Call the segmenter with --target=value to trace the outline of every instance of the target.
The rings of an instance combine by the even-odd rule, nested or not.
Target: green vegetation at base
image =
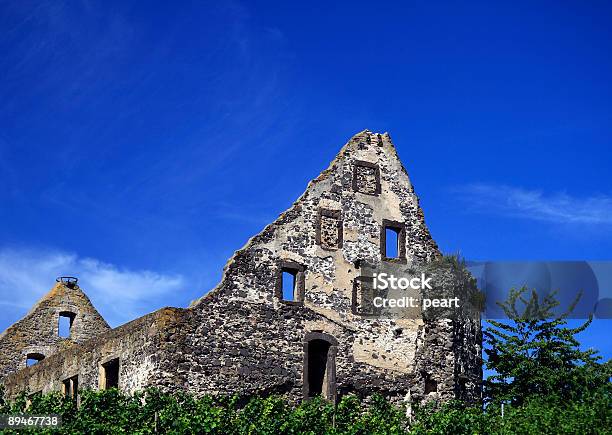
[[[101,391],[81,391],[81,407],[76,407],[73,401],[55,393],[34,397],[27,412],[31,414],[61,414],[63,421],[62,428],[54,431],[34,430],[4,433],[113,434],[152,434],[156,433],[185,434],[213,433],[218,434],[492,434],[609,434],[612,423],[610,396],[596,395],[580,402],[556,404],[540,400],[530,400],[517,407],[505,406],[503,419],[500,406],[492,405],[484,410],[480,407],[470,407],[460,403],[449,403],[437,409],[426,407],[416,410],[412,421],[406,417],[405,412],[377,396],[366,406],[354,396],[345,396],[336,406],[317,398],[293,407],[280,397],[253,398],[244,406],[238,406],[237,399],[224,399],[216,401],[208,397],[197,399],[187,394],[169,395],[153,389],[131,396],[125,395],[114,389]],[[26,406],[25,396],[10,404],[0,406],[0,414],[14,414],[23,412]]]

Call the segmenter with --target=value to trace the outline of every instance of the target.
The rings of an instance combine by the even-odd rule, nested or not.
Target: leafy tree
[[[612,433],[612,416],[609,397],[594,395],[587,401],[577,401],[565,403],[552,403],[545,399],[533,399],[521,406],[507,407],[503,417],[498,406],[489,406],[485,408],[469,406],[460,402],[452,402],[445,404],[438,409],[427,407],[418,410],[415,421],[410,428],[410,435],[487,434],[512,435],[516,434],[553,435],[566,434],[599,435]]]
[[[566,313],[554,315],[554,309],[559,305],[554,293],[547,295],[541,302],[535,290],[530,292],[524,287],[518,290],[512,289],[507,300],[498,304],[502,307],[510,322],[488,321],[492,325],[483,332],[486,344],[485,351],[487,355],[486,367],[496,373],[484,382],[485,399],[492,403],[508,402],[518,406],[532,398],[543,398],[557,402],[577,400],[584,400],[599,391],[604,391],[610,397],[610,377],[612,373],[612,362],[600,363],[601,358],[595,350],[581,351],[575,335],[584,330],[590,325],[592,318],[588,319],[582,326],[575,328],[567,327],[567,318],[578,301],[578,297]]]

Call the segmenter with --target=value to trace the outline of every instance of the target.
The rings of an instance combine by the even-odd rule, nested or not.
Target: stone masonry
[[[28,356],[33,356],[37,359],[42,359],[60,350],[85,341],[109,330],[109,326],[96,310],[77,284],[72,282],[58,282],[42,299],[38,301],[25,317],[0,334],[0,379],[12,372],[17,371],[25,367]],[[66,317],[71,325],[69,337],[59,337],[59,317]]]
[[[374,318],[362,315],[357,307],[362,297],[359,284],[364,264],[376,266],[391,261],[413,268],[445,263],[425,224],[423,213],[409,178],[388,135],[365,131],[352,137],[325,171],[312,181],[298,200],[229,259],[220,284],[187,308],[165,308],[108,331],[105,323],[90,323],[89,335],[75,335],[75,345],[59,347],[55,338],[35,341],[39,328],[51,333],[45,322],[26,321],[35,310],[0,336],[0,348],[10,356],[0,360],[0,372],[9,398],[22,391],[43,392],[65,389],[67,379],[78,379],[79,388],[105,388],[116,385],[129,393],[153,385],[168,391],[186,390],[198,395],[239,394],[244,397],[277,393],[297,401],[320,394],[332,401],[349,392],[366,398],[377,392],[395,402],[458,399],[479,401],[482,372],[480,357],[481,332],[479,319],[469,315],[450,318]],[[470,280],[449,279],[449,271],[442,268],[440,284],[444,291],[466,294],[475,290]],[[387,227],[398,233],[398,258],[388,258],[384,246],[384,234]],[[25,351],[45,352],[45,359],[25,369]],[[283,281],[289,275],[293,280],[293,295],[283,295]],[[84,311],[77,311],[73,328],[86,326]],[[53,289],[59,294],[72,294],[61,282]],[[56,313],[63,302],[53,299]],[[23,339],[19,352],[10,349]]]

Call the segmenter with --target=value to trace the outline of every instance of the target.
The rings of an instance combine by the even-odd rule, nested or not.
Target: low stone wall
[[[79,388],[87,388],[98,389],[101,376],[101,364],[119,357],[119,388],[128,392],[139,390],[151,384],[152,373],[158,369],[157,356],[166,330],[182,320],[184,309],[164,308],[102,334],[81,344],[76,344],[56,353],[36,364],[12,374],[1,380],[6,389],[7,397],[13,397],[23,391],[30,393],[42,392],[61,391],[63,381],[78,374]]]

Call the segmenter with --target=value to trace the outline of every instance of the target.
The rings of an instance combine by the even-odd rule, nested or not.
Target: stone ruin
[[[388,135],[364,131],[352,137],[325,171],[312,181],[294,204],[235,253],[225,266],[221,283],[187,308],[163,308],[111,330],[74,280],[60,280],[23,319],[7,329],[0,337],[0,379],[10,399],[24,390],[30,394],[60,391],[77,398],[79,388],[117,388],[130,393],[153,385],[169,392],[182,390],[197,394],[254,396],[278,393],[295,402],[318,395],[333,401],[346,394],[352,393],[366,399],[376,392],[395,402],[459,399],[478,402],[481,392],[481,328],[479,318],[467,316],[452,318],[373,318],[360,314],[361,266],[397,262],[412,267],[440,261],[442,256],[428,229],[411,182]],[[390,229],[397,235],[397,252],[392,256],[386,250],[386,235]],[[71,327],[69,337],[58,337],[58,319],[68,316]],[[28,358],[39,361],[26,367]]]
[[[77,343],[82,343],[111,329],[93,306],[88,298],[77,285],[77,280],[70,277],[58,278],[56,285],[42,299],[38,301],[24,318],[11,326],[0,335],[0,380],[9,374],[25,368],[29,359],[33,364],[52,354]],[[63,318],[66,323],[69,334],[66,338],[61,336],[59,326]]]

